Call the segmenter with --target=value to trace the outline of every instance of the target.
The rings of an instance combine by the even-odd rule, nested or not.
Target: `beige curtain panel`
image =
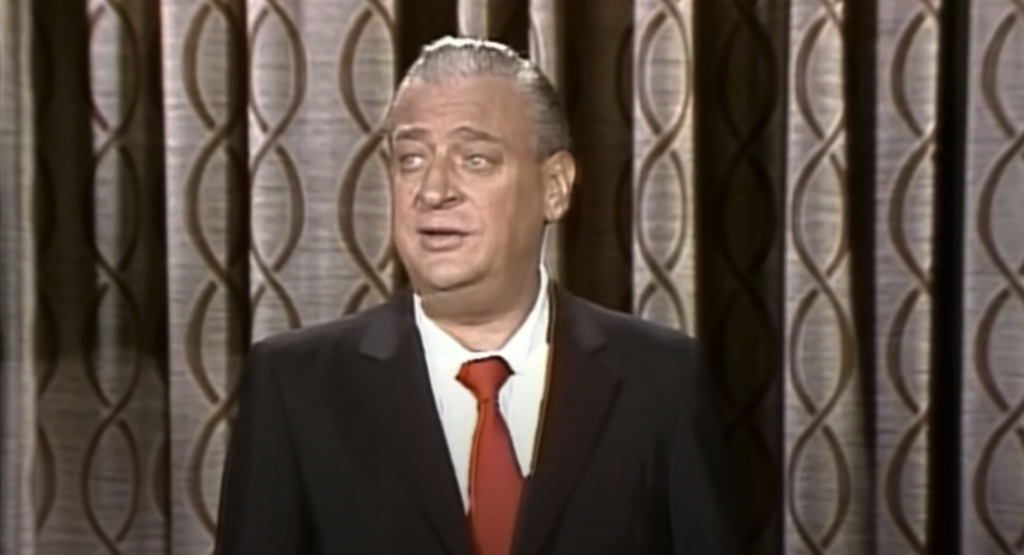
[[[683,329],[704,341],[715,373],[723,434],[735,459],[743,504],[742,544],[749,554],[1024,554],[1024,3],[1014,0],[0,0],[0,488],[0,554],[206,555],[211,553],[222,467],[240,366],[253,339],[349,314],[380,302],[404,280],[389,247],[387,183],[376,131],[399,77],[425,41],[460,32],[500,39],[535,59],[559,87],[571,119],[581,176],[572,212],[549,239],[547,258],[553,273],[570,289],[601,304]]]

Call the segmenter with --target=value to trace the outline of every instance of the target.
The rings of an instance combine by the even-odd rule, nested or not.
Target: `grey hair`
[[[475,38],[447,36],[439,39],[425,46],[398,86],[398,92],[414,82],[438,83],[452,79],[491,76],[507,78],[520,90],[527,102],[536,134],[536,146],[539,155],[544,158],[572,148],[568,121],[557,92],[551,82],[533,62],[522,57],[511,48],[501,43]]]

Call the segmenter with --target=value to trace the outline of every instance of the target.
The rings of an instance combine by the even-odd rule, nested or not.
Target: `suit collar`
[[[416,337],[408,337],[415,334],[415,326],[413,316],[413,300],[411,290],[403,289],[397,292],[379,308],[379,315],[371,320],[368,328],[360,344],[360,352],[369,357],[381,361],[393,358],[398,352],[400,346],[409,347],[408,343]]]
[[[452,555],[472,555],[472,546],[465,520],[462,501],[446,445],[443,429],[434,403],[421,344],[413,322],[412,297],[410,291],[401,291],[379,308],[379,314],[372,319],[360,345],[360,352],[365,356],[352,370],[353,379],[377,427],[374,436],[385,448],[388,462],[395,468],[404,486],[441,542]]]
[[[515,551],[516,555],[537,555],[543,552],[559,518],[604,429],[619,390],[620,381],[601,358],[609,337],[600,324],[601,313],[552,282],[552,359],[535,448],[535,468],[522,500]],[[395,465],[424,516],[453,555],[471,555],[472,549],[458,488],[446,446],[444,433],[433,399],[421,343],[414,322],[412,292],[403,289],[387,302],[371,321],[359,347],[365,358],[353,373],[380,428],[377,435],[385,442]]]
[[[583,474],[611,414],[620,386],[619,378],[608,368],[603,351],[608,343],[608,336],[600,324],[601,313],[560,287],[556,287],[552,332],[553,356],[538,433],[535,471],[525,491],[520,513],[517,537],[514,552],[518,555],[538,555],[544,552],[579,478]]]
[[[608,339],[606,331],[600,326],[601,314],[587,303],[569,292],[559,284],[553,282],[551,286],[554,310],[550,331],[552,335],[551,341],[569,341],[590,354],[596,354],[606,346]]]

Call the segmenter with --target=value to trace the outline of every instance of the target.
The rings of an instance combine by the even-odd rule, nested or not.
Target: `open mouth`
[[[423,228],[418,230],[421,246],[428,251],[439,252],[453,250],[461,246],[468,233],[456,229],[446,228]]]
[[[424,228],[419,230],[418,229],[419,234],[426,237],[461,237],[468,234],[459,230],[447,228]]]

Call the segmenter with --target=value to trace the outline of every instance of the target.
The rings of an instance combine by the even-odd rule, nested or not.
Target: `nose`
[[[457,188],[452,185],[449,165],[444,157],[438,157],[424,175],[417,197],[418,202],[425,208],[434,209],[445,207],[457,201],[458,197]]]

